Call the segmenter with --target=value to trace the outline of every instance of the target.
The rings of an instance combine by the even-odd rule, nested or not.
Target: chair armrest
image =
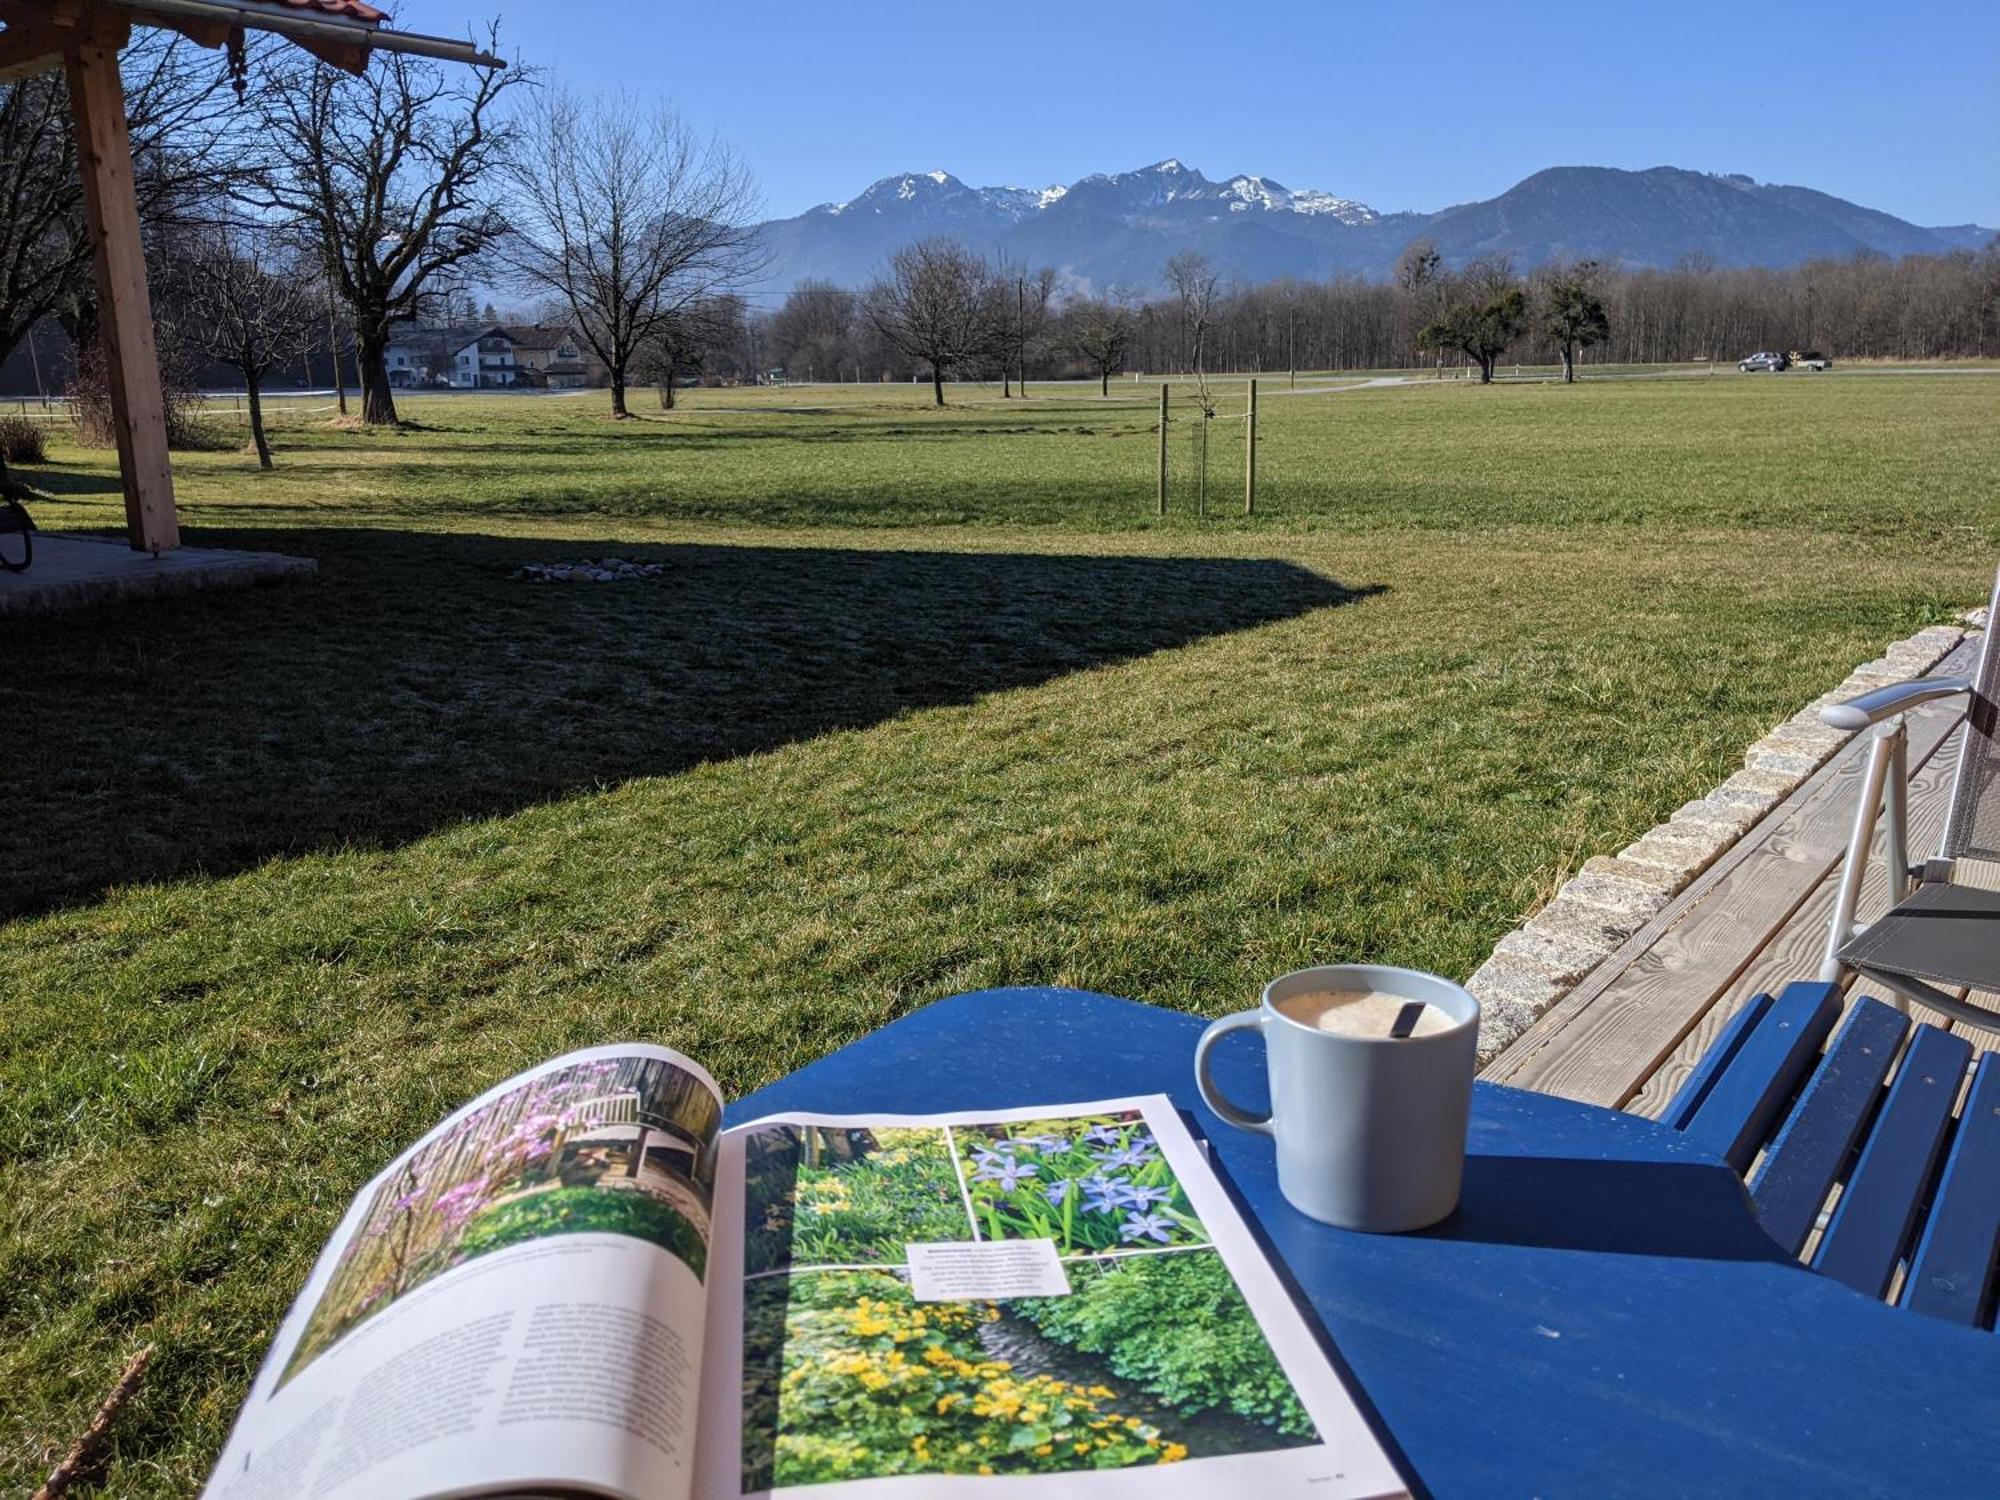
[[[1941,677],[1911,680],[1890,685],[1821,709],[1821,719],[1828,726],[1843,730],[1860,730],[1923,704],[1971,691],[1971,680],[1960,677]]]

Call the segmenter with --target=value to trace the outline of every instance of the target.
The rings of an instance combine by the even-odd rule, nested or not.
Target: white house
[[[386,354],[391,385],[398,388],[475,390],[488,389],[578,387],[588,384],[592,367],[572,330],[561,326],[512,327],[489,324],[410,328],[392,342]]]

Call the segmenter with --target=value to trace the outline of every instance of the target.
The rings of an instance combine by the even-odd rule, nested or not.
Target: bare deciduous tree
[[[944,407],[943,383],[947,375],[992,355],[997,340],[994,282],[986,262],[959,241],[932,237],[904,247],[892,256],[887,275],[870,287],[863,304],[869,322],[891,346],[913,360],[920,360],[930,369],[935,406]]]
[[[513,130],[498,117],[500,99],[532,76],[517,69],[450,67],[403,54],[377,55],[360,78],[322,63],[289,66],[264,93],[257,200],[310,228],[325,258],[325,268],[353,319],[362,389],[363,421],[379,425],[398,421],[386,364],[393,323],[416,316],[456,271],[491,247],[508,228],[496,194],[513,142]],[[498,50],[497,33],[489,35],[489,49]]]
[[[675,383],[683,376],[699,374],[712,353],[724,348],[741,336],[745,313],[744,301],[733,293],[703,298],[655,322],[632,357],[632,374],[638,379],[655,383],[659,390],[662,409],[671,410],[676,406]]]
[[[1181,368],[1195,375],[1205,391],[1206,354],[1208,334],[1217,302],[1220,280],[1207,256],[1188,250],[1167,261],[1164,271],[1165,279],[1176,300]]]
[[[89,275],[90,249],[82,221],[67,98],[59,74],[42,74],[0,88],[0,198],[9,208],[0,218],[0,359],[11,353],[35,323],[55,310]],[[0,494],[14,490],[0,453]]]
[[[587,102],[556,92],[539,107],[513,168],[513,229],[505,256],[522,289],[554,295],[566,304],[582,337],[609,369],[613,414],[625,417],[628,373],[638,352],[698,306],[737,289],[761,265],[751,224],[758,204],[750,176],[731,151],[716,141],[699,138],[673,111],[620,97]]]
[[[1205,514],[1210,424],[1215,416],[1215,402],[1207,379],[1206,358],[1209,330],[1215,314],[1221,281],[1208,258],[1189,250],[1169,259],[1163,273],[1175,298],[1183,368],[1193,375],[1201,421],[1198,432],[1197,488],[1199,513]]]
[[[1100,378],[1100,394],[1107,397],[1109,377],[1122,369],[1132,344],[1135,328],[1133,316],[1127,308],[1107,299],[1092,299],[1067,308],[1067,347]]]
[[[0,84],[0,359],[5,359],[40,320],[57,315],[73,341],[87,345],[96,335],[96,295],[66,83],[59,69]],[[138,205],[148,239],[163,226],[190,222],[232,186],[235,166],[230,151],[234,101],[225,71],[201,48],[170,32],[141,27],[121,58]],[[13,488],[0,455],[0,493]]]
[[[1001,264],[996,273],[997,320],[1005,345],[1002,364],[1003,398],[1010,396],[1009,380],[1016,381],[1023,397],[1026,393],[1028,353],[1044,335],[1049,325],[1058,274],[1052,266],[1031,271],[1020,265]]]
[[[174,260],[174,268],[163,291],[186,338],[214,359],[239,371],[245,382],[250,429],[261,468],[274,467],[260,397],[265,376],[312,335],[323,314],[323,287],[313,274],[314,268],[265,227],[223,225],[187,236]]]
[[[856,345],[857,299],[853,293],[824,280],[804,280],[794,287],[782,306],[770,317],[767,336],[772,353],[791,372],[803,370],[808,378],[840,378],[847,368],[859,369],[860,355]]]

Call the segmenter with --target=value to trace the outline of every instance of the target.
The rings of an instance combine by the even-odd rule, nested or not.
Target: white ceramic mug
[[[1227,1123],[1274,1137],[1280,1190],[1299,1211],[1337,1227],[1393,1233],[1426,1227],[1448,1216],[1457,1205],[1462,1177],[1479,1020],[1479,1002],[1459,985],[1423,972],[1376,965],[1332,965],[1296,971],[1266,985],[1259,1008],[1225,1017],[1208,1026],[1196,1047],[1195,1068],[1199,1091],[1210,1109]],[[1370,990],[1435,1007],[1450,1021],[1445,1029],[1400,1038],[1323,1030],[1287,1016],[1280,1007],[1286,1000],[1315,992]],[[1258,1116],[1228,1101],[1213,1083],[1210,1054],[1221,1037],[1237,1029],[1256,1029],[1265,1041],[1272,1111]]]

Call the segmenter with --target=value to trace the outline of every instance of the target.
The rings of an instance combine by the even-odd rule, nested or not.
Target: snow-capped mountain
[[[1131,171],[1092,174],[1068,185],[971,187],[945,170],[882,177],[855,197],[759,226],[769,261],[762,294],[773,301],[806,277],[857,286],[877,274],[896,248],[927,235],[950,235],[987,254],[1059,269],[1074,288],[1154,290],[1166,259],[1184,249],[1204,252],[1227,274],[1252,283],[1284,276],[1385,275],[1404,246],[1421,235],[1431,238],[1450,261],[1499,250],[1530,266],[1553,256],[1586,256],[1629,264],[1667,266],[1695,253],[1729,265],[1783,265],[1866,250],[1893,256],[1979,246],[1994,233],[1971,224],[1930,229],[1806,188],[1758,183],[1747,177],[1662,167],[1639,171],[1567,166],[1538,172],[1497,197],[1428,213],[1380,213],[1363,203],[1315,188],[1290,188],[1266,176],[1241,174],[1218,181],[1172,157]]]
[[[1073,185],[1054,184],[1040,189],[1011,186],[972,187],[943,169],[881,178],[851,200],[820,205],[806,214],[835,218],[864,214],[910,214],[976,217],[990,214],[1015,224],[1051,207],[1075,191],[1115,203],[1126,213],[1140,214],[1174,205],[1208,205],[1215,213],[1255,211],[1330,215],[1346,223],[1366,223],[1380,217],[1364,203],[1314,189],[1294,191],[1267,177],[1239,175],[1217,184],[1172,157],[1151,166],[1118,174],[1094,174]]]

